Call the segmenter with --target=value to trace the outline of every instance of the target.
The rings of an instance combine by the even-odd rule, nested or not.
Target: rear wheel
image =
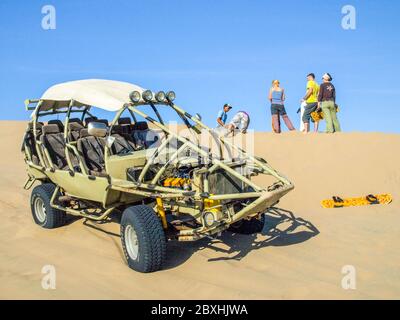
[[[161,222],[152,208],[145,205],[139,205],[126,208],[123,213],[121,221],[121,240],[124,253],[129,267],[134,270],[145,273],[157,271],[161,269],[166,257],[166,240],[164,231]]]
[[[259,233],[263,230],[265,222],[265,214],[261,214],[259,218],[253,218],[249,220],[245,219],[242,220],[235,223],[230,226],[228,230],[236,233],[249,235],[252,234]]]
[[[65,212],[58,210],[54,208],[50,205],[51,198],[56,188],[54,184],[48,183],[44,183],[46,184],[39,185],[34,188],[31,194],[31,210],[33,218],[36,224],[40,225],[44,228],[51,229],[59,227],[65,225],[67,217]]]

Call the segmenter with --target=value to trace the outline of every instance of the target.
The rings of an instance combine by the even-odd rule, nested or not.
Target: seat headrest
[[[127,117],[122,117],[124,118],[119,118],[118,120],[118,124],[123,125],[131,124],[131,118]]]
[[[83,125],[77,122],[72,122],[71,124],[70,122],[68,126],[70,131],[78,131],[84,128]]]
[[[88,132],[88,129],[84,128],[85,129],[81,129],[80,132],[80,138],[82,138],[90,136]]]
[[[148,124],[148,123],[144,121],[139,121],[141,122],[136,122],[133,126],[133,130],[141,130],[139,131],[147,130],[149,129]]]
[[[112,128],[112,134],[120,134],[122,131],[121,125],[114,125]]]
[[[48,121],[48,125],[52,124],[52,125],[54,124],[58,126],[61,132],[62,131],[64,130],[64,125],[62,121],[57,119],[53,119],[55,120],[50,120]]]
[[[49,134],[53,134],[60,133],[61,131],[58,125],[54,124],[43,125],[42,131],[44,135]]]
[[[78,123],[83,127],[84,125],[82,121],[78,118],[73,118],[69,120],[69,123]]]
[[[97,120],[97,117],[88,117],[84,120],[85,122],[86,127],[91,121],[93,121]]]
[[[41,130],[43,126],[43,123],[41,122],[37,122],[36,126],[37,130]],[[33,130],[33,122],[29,122],[28,124],[28,128],[29,130]]]
[[[106,124],[106,126],[109,126],[109,123],[107,119],[99,119],[94,122],[98,122]]]

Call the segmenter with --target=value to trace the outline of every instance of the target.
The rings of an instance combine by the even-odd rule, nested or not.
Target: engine
[[[184,158],[179,161],[167,174],[165,178],[162,181],[162,185],[165,187],[169,187],[182,189],[188,191],[192,191],[192,186],[193,172],[196,167],[198,167],[198,161],[196,161],[192,158]]]

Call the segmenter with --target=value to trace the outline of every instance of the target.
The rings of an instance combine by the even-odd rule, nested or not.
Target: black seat
[[[137,130],[142,131],[147,130],[149,129],[148,124],[146,121],[138,121],[140,122],[136,122],[133,126],[133,130]]]
[[[101,176],[106,176],[105,167],[104,154],[105,142],[105,138],[101,138],[89,135],[87,128],[80,130],[80,137],[77,144],[78,151],[82,154],[82,156],[90,175]]]
[[[60,132],[63,132],[64,130],[64,125],[62,121],[57,119],[53,119],[55,120],[50,120],[48,121],[48,125],[53,124],[57,125],[59,128]]]
[[[36,148],[35,139],[33,129],[33,124],[31,121],[28,125],[28,127],[24,138],[23,143],[21,150],[23,153],[26,149],[27,150],[30,157],[30,159],[34,164],[39,165],[40,161],[39,162],[39,157]],[[39,122],[38,122],[36,126],[36,134],[39,139],[41,137],[42,131],[43,123]]]
[[[97,122],[104,123],[108,128],[109,126],[109,121],[106,119],[99,119],[95,121]]]
[[[131,134],[133,126],[131,120],[132,119],[128,117],[118,118],[118,123],[121,129],[121,133],[129,135]]]
[[[90,122],[95,121],[99,118],[96,117],[88,117],[83,121],[85,121],[85,125],[83,126],[87,127],[87,126]]]
[[[118,124],[121,125],[130,125],[131,123],[131,118],[127,117],[122,117],[118,119]]]
[[[69,121],[69,123],[79,123],[83,128],[84,126],[84,124],[82,120],[78,118],[71,118]]]
[[[61,133],[59,126],[56,124],[43,125],[42,134],[40,138],[41,142],[48,152],[51,160],[54,166],[58,169],[63,170],[67,169],[68,166],[65,153],[65,141],[63,133]]]
[[[158,133],[157,135],[155,131],[150,130],[148,126],[148,123],[144,121],[140,121],[142,122],[137,122],[133,125],[131,134],[138,148],[146,149],[153,145],[153,144],[159,140],[159,138]]]
[[[73,123],[69,123],[69,137],[70,141],[76,141],[79,139],[80,135],[80,130],[84,129],[83,124],[82,124],[78,122],[71,122]]]
[[[122,129],[122,126],[118,125],[114,125],[116,126],[113,126],[111,137],[113,137],[115,140],[111,148],[111,152],[113,155],[118,154],[125,154],[137,150],[136,144],[135,143],[133,139],[129,134],[125,134]]]
[[[42,127],[43,129],[44,123],[42,122],[37,122],[36,127],[36,129],[41,133],[42,131]],[[28,130],[33,130],[33,122],[29,122],[28,125]]]

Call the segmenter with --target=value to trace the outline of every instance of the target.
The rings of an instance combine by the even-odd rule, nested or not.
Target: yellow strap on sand
[[[354,198],[345,198],[341,199],[337,197],[332,197],[336,199],[323,200],[321,203],[322,207],[327,208],[337,208],[355,206],[361,206],[379,204],[388,204],[392,202],[392,194],[379,194],[377,195],[371,195],[362,197]]]

